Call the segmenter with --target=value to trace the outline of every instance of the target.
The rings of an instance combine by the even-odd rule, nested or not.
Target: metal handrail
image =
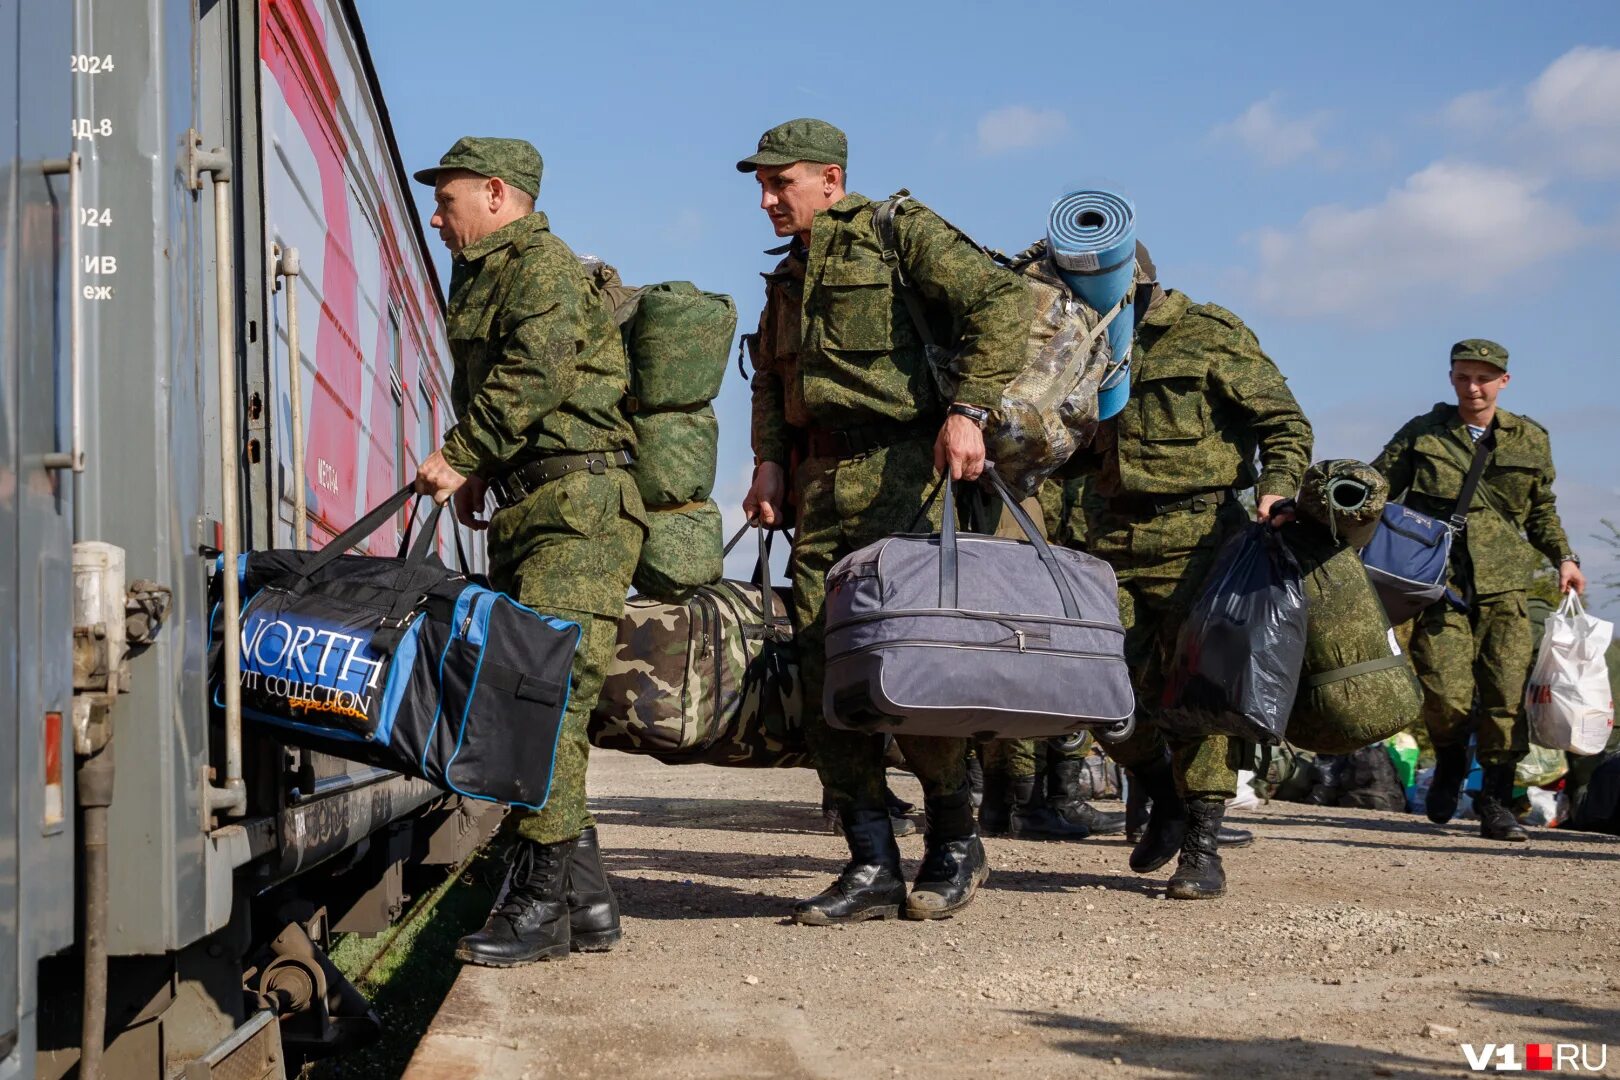
[[[81,475],[85,468],[83,436],[83,381],[81,293],[82,258],[81,247],[81,192],[82,158],[75,150],[65,158],[48,160],[43,163],[43,171],[46,176],[65,175],[69,176],[71,287],[69,326],[71,421],[70,449],[67,453],[55,452],[43,456],[43,467],[52,470],[67,469]]]
[[[302,408],[302,379],[298,313],[298,279],[301,275],[300,257],[296,246],[282,249],[276,261],[276,272],[283,280],[287,295],[287,330],[289,354],[288,379],[292,449],[294,546],[298,550],[308,550],[308,521],[305,460],[304,418]]]

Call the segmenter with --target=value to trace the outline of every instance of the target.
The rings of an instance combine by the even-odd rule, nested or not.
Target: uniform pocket
[[[853,351],[889,351],[893,346],[893,306],[892,275],[887,265],[878,260],[834,257],[826,260],[820,279],[818,293],[821,298],[821,342],[826,348]]]
[[[1510,451],[1496,452],[1487,468],[1486,483],[1492,494],[1499,495],[1506,511],[1528,505],[1532,489],[1542,472],[1542,462],[1536,456]]]
[[[1153,362],[1140,380],[1143,439],[1150,442],[1196,442],[1206,437],[1209,428],[1206,392],[1208,364],[1204,359],[1187,359]]]

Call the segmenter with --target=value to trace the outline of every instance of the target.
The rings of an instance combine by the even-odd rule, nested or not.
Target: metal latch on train
[[[129,660],[130,651],[151,644],[169,610],[171,589],[143,579],[126,586],[124,549],[103,542],[87,541],[73,545],[73,676],[74,680],[73,723],[75,753],[87,756],[104,747],[110,735],[110,710],[118,694],[129,691]]]

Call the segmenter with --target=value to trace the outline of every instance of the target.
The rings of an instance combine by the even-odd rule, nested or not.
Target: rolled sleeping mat
[[[710,499],[677,507],[648,510],[649,530],[631,583],[638,593],[665,602],[679,602],[692,589],[718,582],[723,575],[723,523],[720,508]]]
[[[1331,537],[1357,549],[1367,546],[1378,526],[1388,495],[1388,481],[1371,465],[1352,459],[1330,459],[1313,464],[1304,475],[1297,499],[1299,515],[1304,520],[1327,529]]]
[[[1093,309],[1104,315],[1133,293],[1135,250],[1135,211],[1131,201],[1114,192],[1088,189],[1072,192],[1056,201],[1049,216],[1048,245],[1051,259],[1067,285]],[[1129,396],[1129,361],[1134,324],[1132,305],[1127,301],[1107,330],[1115,368],[1103,381],[1098,391],[1099,419],[1106,419],[1120,412]]]

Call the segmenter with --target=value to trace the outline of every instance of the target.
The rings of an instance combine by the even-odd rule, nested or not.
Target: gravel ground
[[[1121,838],[1069,843],[987,840],[992,873],[976,904],[952,921],[804,928],[783,919],[792,899],[818,891],[843,862],[842,840],[819,830],[819,788],[812,773],[664,767],[645,759],[601,753],[592,762],[592,793],[608,868],[624,910],[625,940],[615,952],[507,971],[465,968],[406,1076],[411,1080],[480,1077],[986,1077],[1424,1077],[1468,1074],[1462,1044],[1584,1043],[1593,1064],[1608,1043],[1607,1077],[1620,1071],[1620,839],[1539,829],[1526,847],[1483,842],[1468,824],[1436,828],[1420,817],[1275,804],[1230,816],[1260,833],[1256,846],[1226,856],[1230,895],[1212,903],[1165,901],[1161,890],[1171,868],[1146,878],[1130,874]],[[921,854],[921,837],[900,841],[910,869]],[[905,798],[921,798],[910,776],[892,782]]]

